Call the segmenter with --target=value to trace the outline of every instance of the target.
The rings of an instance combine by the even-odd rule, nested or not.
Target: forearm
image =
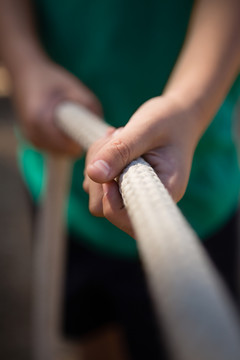
[[[38,40],[35,29],[33,12],[30,0],[0,0],[0,53],[1,57],[8,68],[12,76],[15,77],[27,69],[29,70],[36,62],[46,61],[47,58]]]
[[[240,0],[200,0],[197,3],[193,12],[186,41],[176,65],[165,90],[165,94],[171,94],[185,103],[198,109],[200,116],[196,118],[196,122],[197,136],[200,136],[205,129],[224,99],[239,70],[240,58]]]

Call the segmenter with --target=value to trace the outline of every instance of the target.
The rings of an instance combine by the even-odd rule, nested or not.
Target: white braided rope
[[[176,206],[150,165],[140,158],[129,165],[124,171],[120,178],[120,184],[122,195],[137,236],[139,249],[144,266],[151,292],[159,318],[165,325],[174,359],[189,360],[218,359],[238,359],[240,354],[239,347],[239,326],[236,322],[236,314],[231,305],[221,281],[211,265],[196,236]]]
[[[120,177],[120,189],[133,226],[136,234],[141,257],[144,263],[148,281],[159,319],[165,324],[172,351],[175,359],[186,360],[239,360],[240,348],[240,332],[236,313],[226,293],[221,281],[214,270],[199,243],[196,236],[187,223],[153,170],[143,159],[137,159],[128,166]],[[107,126],[94,115],[81,107],[70,103],[63,103],[56,108],[56,124],[70,136],[86,148],[94,141],[105,133]]]

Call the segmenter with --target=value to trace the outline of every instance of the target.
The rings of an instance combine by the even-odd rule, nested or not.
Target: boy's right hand
[[[34,63],[12,79],[13,81],[13,97],[20,121],[21,128],[25,137],[35,146],[40,149],[56,153],[72,156],[80,156],[82,151],[81,147],[72,140],[63,134],[54,124],[54,109],[59,102],[66,100],[79,103],[98,115],[102,117],[102,112],[101,105],[93,93],[75,77],[67,71],[52,62],[41,62],[38,64]]]

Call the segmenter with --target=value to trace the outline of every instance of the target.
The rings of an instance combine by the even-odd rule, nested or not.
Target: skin
[[[79,103],[100,116],[102,115],[101,105],[95,95],[78,79],[57,64],[52,62],[42,48],[36,33],[34,22],[34,13],[32,9],[32,2],[29,0],[0,0],[0,55],[11,75],[13,92],[13,99],[19,117],[19,121],[23,132],[26,138],[38,148],[60,154],[64,154],[72,156],[80,156],[82,151],[81,147],[58,130],[54,124],[54,109],[58,102],[62,101],[63,99]]]
[[[178,60],[162,96],[152,99],[141,106],[131,118],[125,127],[114,136],[110,135],[106,138],[99,141],[90,148],[87,157],[84,186],[90,197],[89,206],[92,213],[97,216],[104,216],[111,222],[130,235],[134,237],[134,233],[124,207],[114,179],[131,160],[143,155],[152,166],[176,202],[181,199],[185,191],[189,178],[193,155],[197,144],[202,135],[220,106],[239,70],[240,56],[240,1],[232,0],[204,0],[197,1],[192,16],[186,40]]]
[[[37,70],[29,71],[14,82],[14,102],[17,110],[22,131],[25,137],[37,148],[43,150],[70,156],[77,157],[81,156],[82,150],[80,146],[55,127],[54,120],[54,110],[56,105],[63,100],[68,100],[83,105],[101,117],[101,105],[95,96],[75,77],[59,66],[50,62],[38,65]]]
[[[151,99],[142,105],[131,118],[125,127],[116,132],[112,129],[89,149],[86,163],[84,188],[89,194],[89,208],[94,216],[104,216],[114,224],[134,237],[134,233],[125,210],[114,179],[131,160],[143,155],[152,166],[176,202],[182,198],[188,182],[194,151],[199,140],[224,99],[239,70],[240,56],[240,0],[198,0],[192,14],[189,29],[183,48],[162,96]],[[20,120],[25,136],[39,148],[75,156],[81,153],[81,148],[60,132],[54,125],[53,116],[54,106],[63,99],[68,99],[84,105],[101,116],[101,106],[93,93],[69,73],[52,62],[43,51],[37,37],[34,26],[34,19],[29,0],[0,0],[0,47],[1,55],[12,76],[15,103],[20,116]]]
[[[129,234],[134,237],[134,235],[116,183],[114,179],[129,162],[141,155],[150,163],[176,202],[182,197],[186,188],[190,172],[192,162],[193,152],[197,142],[196,133],[190,115],[186,114],[184,108],[180,109],[174,98],[161,96],[154,98],[143,104],[133,116],[125,127],[116,131],[112,130],[106,136],[95,143],[88,152],[86,162],[87,166],[85,174],[84,188],[89,194],[89,207],[92,214],[96,216],[104,216],[115,225]],[[104,160],[109,166],[109,174],[107,175],[101,170],[101,160]],[[189,132],[192,136],[178,136]],[[100,161],[100,163],[96,165],[95,161]]]

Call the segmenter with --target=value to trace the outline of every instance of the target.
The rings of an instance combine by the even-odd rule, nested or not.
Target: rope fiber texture
[[[146,274],[151,294],[158,318],[165,326],[167,339],[174,359],[181,360],[238,360],[240,356],[240,333],[238,315],[219,276],[213,267],[203,249],[196,235],[186,221],[156,174],[149,164],[140,157],[128,165],[119,177],[119,185],[122,196],[136,235],[139,250]],[[78,105],[66,102],[59,105],[56,109],[56,125],[86,149],[96,140],[105,134],[108,125],[87,110]]]

